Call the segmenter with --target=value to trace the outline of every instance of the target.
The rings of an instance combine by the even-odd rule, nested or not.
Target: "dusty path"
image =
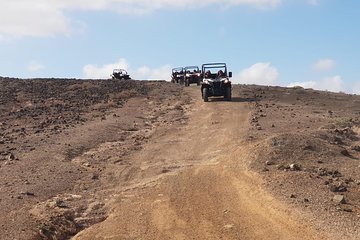
[[[179,126],[171,126],[156,132],[149,143],[145,144],[144,148],[133,156],[132,164],[126,172],[126,183],[113,190],[107,204],[110,209],[110,215],[105,221],[95,225],[76,235],[73,239],[322,239],[321,234],[305,224],[300,214],[279,203],[260,187],[263,185],[259,176],[247,170],[249,149],[243,136],[248,127],[249,108],[247,103],[235,98],[233,102],[215,101],[204,104],[199,97],[198,89],[191,87],[186,90],[195,100],[194,106],[189,113],[189,121],[187,125]]]

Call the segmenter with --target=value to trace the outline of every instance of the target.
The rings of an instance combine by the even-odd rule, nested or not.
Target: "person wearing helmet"
[[[219,69],[218,74],[219,79],[220,77],[224,77],[224,73],[221,69],[220,71]]]
[[[207,70],[205,74],[205,78],[210,78],[211,77],[211,73],[210,70]]]

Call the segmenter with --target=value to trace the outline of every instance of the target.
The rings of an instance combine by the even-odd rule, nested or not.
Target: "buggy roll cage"
[[[204,73],[206,72],[205,69],[213,69],[217,68],[215,69],[223,68],[225,69],[224,74],[228,75],[227,74],[227,67],[225,63],[209,63],[207,64],[203,64],[202,67],[202,72]]]
[[[202,67],[202,71],[205,75],[206,71],[206,69],[219,69],[223,68],[224,70],[224,74],[230,78],[232,77],[232,72],[228,72],[226,63],[206,63],[208,64],[203,64]]]
[[[185,73],[188,69],[196,69],[196,71],[199,71],[200,70],[198,66],[188,66],[184,68]]]
[[[182,67],[176,67],[178,68],[174,68],[172,69],[172,73],[183,71],[184,71],[184,68]]]

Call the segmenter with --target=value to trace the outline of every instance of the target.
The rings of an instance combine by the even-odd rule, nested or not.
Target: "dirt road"
[[[108,194],[106,205],[110,209],[108,219],[77,234],[73,239],[327,239],[324,235],[307,225],[300,213],[279,202],[263,189],[261,177],[248,169],[250,150],[249,145],[244,136],[245,131],[249,129],[248,122],[250,111],[248,103],[235,95],[232,102],[214,100],[204,104],[200,98],[198,88],[192,87],[186,89],[191,98],[195,101],[192,108],[187,111],[188,120],[187,124],[177,124],[159,128],[141,150],[131,156],[131,164],[116,175],[126,175],[124,184],[105,190],[103,194]]]

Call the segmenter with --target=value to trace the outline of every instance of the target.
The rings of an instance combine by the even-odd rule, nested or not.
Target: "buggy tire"
[[[232,99],[232,91],[231,86],[229,87],[227,87],[225,91],[226,91],[225,96],[225,100],[227,101],[231,101]]]
[[[202,90],[202,94],[204,102],[208,102],[209,94],[209,89],[207,88],[203,88]]]

